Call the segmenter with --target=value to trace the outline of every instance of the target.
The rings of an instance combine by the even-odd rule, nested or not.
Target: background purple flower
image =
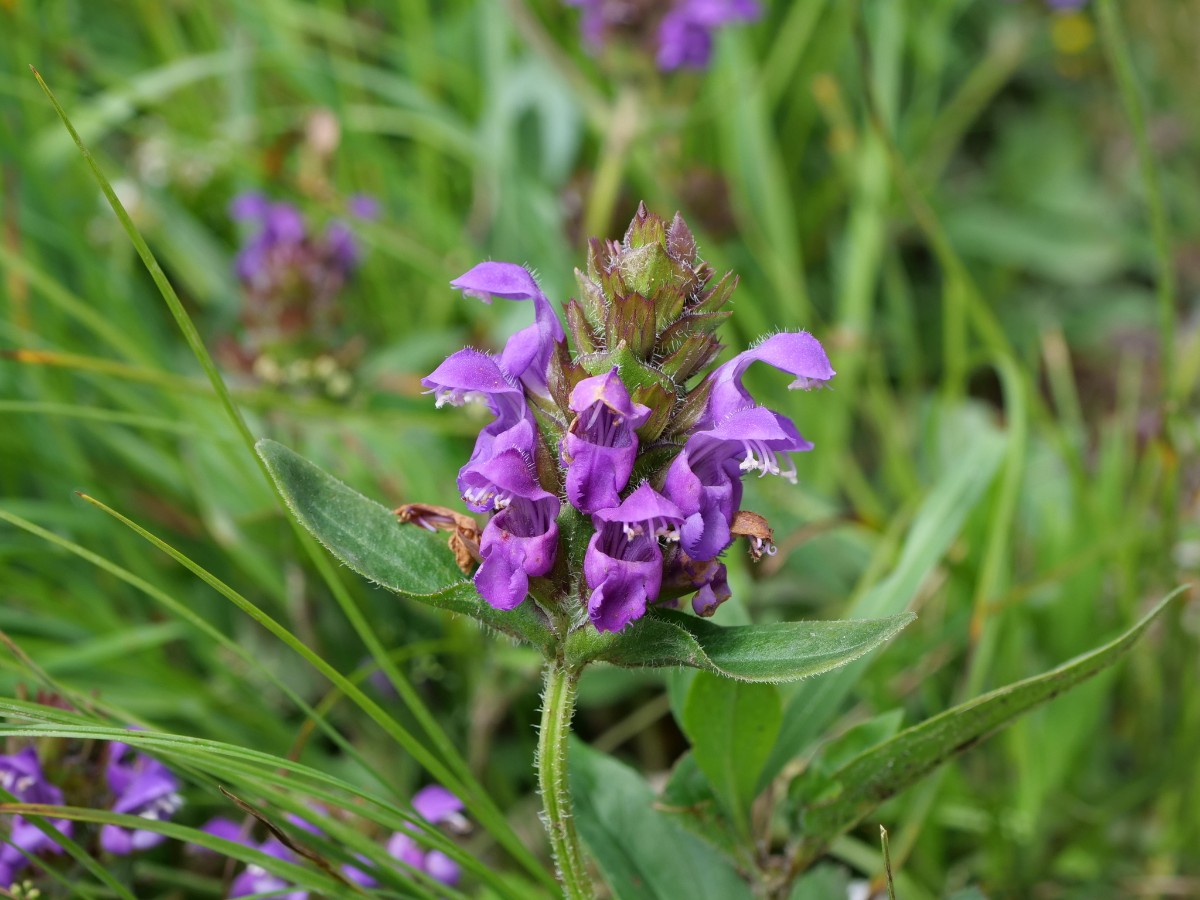
[[[110,745],[110,760],[106,769],[106,775],[109,787],[116,796],[112,808],[113,812],[139,816],[148,820],[169,820],[183,805],[183,800],[179,793],[180,783],[177,777],[160,761],[137,752],[124,743],[115,742]],[[114,825],[103,825],[100,835],[100,843],[105,851],[118,855],[125,855],[154,847],[166,840],[166,835],[143,829],[131,829]]]
[[[42,771],[36,750],[32,747],[26,747],[16,754],[0,756],[0,786],[19,802],[52,805],[64,805],[63,791],[47,781]],[[56,841],[22,815],[11,816],[11,829],[0,852],[0,886],[7,887],[29,863],[28,857],[40,853],[59,853],[63,851]],[[49,820],[48,825],[68,838],[73,832],[73,823],[68,820]]]

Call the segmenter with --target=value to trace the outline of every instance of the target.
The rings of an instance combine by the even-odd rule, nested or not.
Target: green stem
[[[567,766],[567,744],[575,703],[578,673],[567,668],[561,659],[548,662],[545,673],[542,713],[537,756],[538,781],[544,810],[544,819],[557,869],[567,900],[589,900],[594,896],[583,853],[573,822]]]

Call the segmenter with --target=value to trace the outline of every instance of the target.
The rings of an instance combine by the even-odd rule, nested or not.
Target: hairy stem
[[[583,853],[573,822],[567,767],[567,745],[575,703],[578,672],[569,670],[562,660],[550,660],[546,667],[541,721],[537,755],[538,776],[546,826],[554,859],[567,900],[589,900],[594,896]]]

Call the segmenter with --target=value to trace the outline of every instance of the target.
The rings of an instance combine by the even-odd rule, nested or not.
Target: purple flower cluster
[[[705,68],[711,59],[715,31],[728,24],[755,21],[762,13],[757,0],[669,0],[665,3],[647,3],[640,0],[566,0],[566,4],[582,8],[581,28],[585,41],[594,47],[601,46],[614,36],[629,38],[652,48],[658,67],[665,71],[681,68]]]
[[[258,380],[274,385],[319,390],[336,399],[345,396],[353,383],[349,368],[360,352],[353,342],[343,341],[339,331],[343,310],[338,301],[342,289],[361,263],[363,249],[346,220],[335,220],[318,232],[294,205],[271,200],[258,192],[238,195],[230,205],[231,218],[243,224],[245,240],[235,259],[234,270],[245,292],[240,314],[241,334],[236,340],[228,337],[218,349],[227,365],[252,372]],[[378,215],[378,203],[370,197],[356,196],[347,203],[350,216],[368,220]]]
[[[167,820],[183,805],[178,778],[161,762],[135,752],[126,743],[114,742],[109,747],[109,760],[105,772],[107,785],[114,798],[111,808],[113,812],[137,816],[150,820]],[[0,785],[20,802],[53,805],[64,805],[63,790],[46,780],[37,753],[33,747],[27,747],[18,753],[0,757]],[[19,815],[13,817],[6,844],[0,851],[0,887],[7,888],[28,865],[32,856],[42,853],[56,854],[63,851],[55,839]],[[106,824],[100,831],[100,845],[106,852],[116,855],[127,855],[156,846],[165,840],[165,836],[145,829],[132,829]],[[48,825],[66,837],[73,835],[73,823],[68,820],[51,820]]]
[[[301,212],[289,203],[271,200],[259,192],[248,192],[235,196],[228,209],[233,220],[252,226],[249,238],[235,258],[235,272],[241,281],[253,290],[274,290],[282,282],[290,280],[306,280],[313,289],[319,291],[331,282],[340,282],[353,273],[361,262],[361,250],[348,224],[339,220],[330,223],[322,234],[312,233]],[[349,212],[357,218],[374,219],[378,213],[378,202],[364,195],[357,195],[349,201]]]
[[[402,830],[394,833],[387,843],[387,851],[390,856],[444,884],[454,886],[458,881],[461,873],[457,863],[437,850],[422,850],[414,838],[415,830]],[[230,885],[229,899],[269,893],[285,900],[308,900],[310,893],[305,890],[288,890],[291,885],[288,881],[267,871],[263,867],[251,864],[241,871]],[[462,816],[463,804],[455,795],[438,785],[430,785],[414,795],[412,804],[416,813],[431,825],[447,824],[460,830],[465,822]],[[217,817],[205,824],[202,830],[214,836],[255,849],[275,859],[285,862],[298,862],[297,855],[276,837],[270,836],[260,843],[250,839],[245,827],[223,817]],[[369,872],[370,864],[362,859],[365,870],[354,865],[347,865],[342,868],[343,875],[355,884],[368,888],[376,886],[378,880]],[[288,816],[289,820],[310,833],[321,835],[320,829],[298,817]]]
[[[30,746],[16,754],[0,756],[0,786],[19,802],[55,805],[63,805],[63,792],[45,779],[36,751]],[[42,853],[61,853],[61,848],[55,840],[22,816],[18,815],[12,818],[10,831],[0,852],[0,887],[7,888],[15,882],[16,876],[28,866],[32,856]],[[64,836],[71,837],[74,824],[68,820],[52,820],[48,824]]]
[[[527,599],[533,578],[547,577],[538,601],[567,602],[577,596],[597,630],[618,632],[653,605],[693,594],[696,613],[709,616],[729,594],[725,568],[718,558],[739,533],[752,538],[755,559],[770,539],[766,523],[749,531],[740,527],[743,476],[752,471],[796,480],[790,454],[812,449],[788,418],[756,403],[741,381],[750,364],[761,361],[794,377],[789,387],[807,389],[826,383],[835,374],[818,340],[804,332],[778,333],[712,370],[691,387],[687,384],[709,366],[721,347],[710,334],[728,313],[721,311],[737,281],[728,277],[706,288],[712,270],[695,256],[695,241],[678,215],[670,225],[641,209],[623,244],[593,242],[587,275],[579,274],[582,297],[566,307],[575,347],[572,357],[557,316],[527,269],[511,263],[485,262],[450,284],[488,302],[494,297],[535,302],[535,323],[513,336],[498,356],[467,348],[452,355],[422,382],[442,405],[482,401],[493,413],[457,479],[462,498],[473,512],[493,514],[482,531],[475,584],[481,596],[496,609],[511,610]],[[580,540],[580,520],[587,529],[581,574],[555,569],[562,541]]]

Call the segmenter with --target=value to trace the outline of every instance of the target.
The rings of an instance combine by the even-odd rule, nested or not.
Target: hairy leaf
[[[667,609],[656,609],[617,634],[598,634],[585,629],[573,633],[568,643],[568,660],[576,665],[589,661],[603,661],[623,667],[688,666],[747,682],[777,682],[790,681],[825,672],[854,660],[892,638],[915,617],[910,612],[877,620],[788,622],[763,625],[721,627],[708,620]]]
[[[361,495],[331,475],[279,443],[263,439],[255,446],[293,514],[330,552],[357,573],[382,586],[433,606],[472,617],[490,627],[538,646],[547,646],[552,640],[551,633],[531,602],[507,613],[487,605],[457,567],[444,537],[415,526],[400,526],[392,512],[380,504]]]

